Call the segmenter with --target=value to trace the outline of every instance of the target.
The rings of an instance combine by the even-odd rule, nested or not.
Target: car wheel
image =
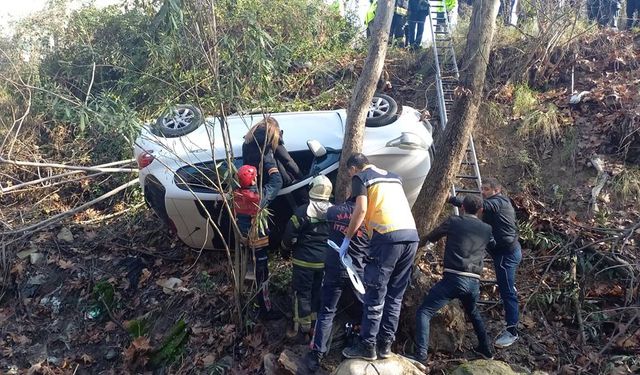
[[[201,111],[193,105],[176,105],[171,111],[158,118],[153,127],[152,125],[152,130],[155,135],[162,136],[168,138],[179,137],[190,133],[204,123]]]
[[[393,98],[385,94],[375,93],[367,114],[366,122],[366,126],[371,127],[378,127],[387,125],[393,122],[397,119],[398,104]]]

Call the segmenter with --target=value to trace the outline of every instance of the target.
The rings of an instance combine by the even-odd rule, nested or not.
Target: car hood
[[[179,164],[203,162],[215,159],[222,159],[226,157],[225,148],[219,118],[210,117],[205,120],[205,124],[185,136],[173,138],[167,138],[151,133],[149,125],[144,125],[136,142],[136,146],[145,151],[153,153],[155,157],[167,160],[175,159]],[[343,109],[335,111],[323,111],[276,113],[272,115],[279,123],[282,130],[285,146],[289,151],[308,150],[307,140],[314,139],[319,141],[323,146],[336,149],[341,149],[342,145],[344,130],[343,120],[346,116]],[[226,119],[228,126],[232,149],[235,157],[241,156],[244,137],[250,127],[264,117],[260,114],[254,115],[230,116]]]

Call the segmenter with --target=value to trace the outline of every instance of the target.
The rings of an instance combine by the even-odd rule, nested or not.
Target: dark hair
[[[484,178],[482,182],[482,185],[486,185],[495,190],[500,190],[502,189],[502,185],[501,184],[497,179],[492,177],[487,177],[489,178]]]
[[[475,215],[482,207],[483,206],[483,202],[481,197],[477,195],[466,195],[463,200],[462,206],[463,206],[465,213],[472,214],[470,215]]]
[[[347,168],[354,167],[357,169],[362,170],[365,166],[369,164],[369,160],[368,159],[364,154],[360,153],[356,153],[352,155],[351,155],[347,161],[346,166],[347,164]]]

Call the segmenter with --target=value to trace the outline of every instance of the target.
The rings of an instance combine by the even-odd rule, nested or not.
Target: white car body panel
[[[173,138],[166,138],[152,134],[148,126],[143,127],[134,147],[136,159],[142,152],[151,152],[155,158],[151,164],[141,169],[139,175],[141,185],[145,190],[145,179],[152,174],[166,190],[164,201],[167,215],[174,222],[179,238],[188,245],[197,248],[212,248],[212,239],[216,236],[214,228],[203,215],[204,210],[198,207],[196,201],[219,201],[223,198],[218,193],[193,192],[181,189],[174,183],[174,172],[189,164],[225,159],[225,153],[221,130],[216,119],[208,118],[204,125],[184,136]],[[396,121],[388,125],[377,127],[366,127],[364,136],[363,151],[374,165],[402,176],[404,189],[411,206],[415,202],[431,165],[429,149],[433,142],[430,128],[420,120],[420,113],[411,107],[403,107],[402,112]],[[325,147],[338,150],[342,148],[346,110],[306,112],[276,113],[270,115],[277,119],[284,134],[285,145],[290,152],[308,150],[306,140],[315,139]],[[243,137],[252,125],[262,119],[262,115],[247,116],[231,116],[227,118],[234,157],[241,157]],[[420,139],[422,146],[410,148],[388,146],[389,142],[398,137],[403,133],[412,133]],[[281,190],[278,195],[284,195],[307,185],[314,176],[309,177]],[[327,174],[338,169],[338,163],[334,163],[319,174]]]

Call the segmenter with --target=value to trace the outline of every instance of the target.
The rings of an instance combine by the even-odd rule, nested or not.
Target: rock
[[[111,360],[117,357],[118,355],[118,353],[112,348],[105,353],[105,354],[104,358],[107,360]]]
[[[74,237],[72,233],[67,227],[63,227],[57,236],[57,239],[64,241],[68,243],[73,243],[74,241]]]
[[[43,274],[40,274],[33,276],[28,279],[27,282],[28,285],[41,285],[45,283],[46,281],[46,276]]]
[[[34,265],[38,263],[44,259],[44,254],[35,252],[36,253],[31,253],[29,254],[30,262],[33,266]]]
[[[438,312],[431,320],[430,325],[430,340],[429,349],[435,351],[450,353],[454,353],[462,347],[464,340],[465,334],[469,331],[466,324],[465,314],[458,301],[452,301]],[[400,322],[400,330],[409,337],[415,337],[415,324],[416,310],[420,306],[425,295],[429,290],[441,277],[438,275],[427,275],[416,267],[414,274],[411,288],[406,291],[404,299]]]
[[[272,353],[268,353],[268,354],[264,356],[263,361],[265,373],[265,375],[277,375],[279,374],[278,369],[278,365],[277,361],[278,359],[276,355]]]
[[[36,251],[38,250],[33,247],[30,247],[29,249],[21,251],[16,254],[17,255],[19,259],[24,259],[30,256],[30,254],[38,252]]]
[[[523,375],[528,374],[525,372],[516,372],[505,362],[493,360],[475,360],[463,364],[456,368],[450,375]]]
[[[424,373],[415,366],[407,359],[398,355],[394,355],[388,359],[373,361],[369,361],[358,359],[351,359],[343,361],[334,372],[333,375],[396,375],[400,374],[405,375],[421,375]]]

